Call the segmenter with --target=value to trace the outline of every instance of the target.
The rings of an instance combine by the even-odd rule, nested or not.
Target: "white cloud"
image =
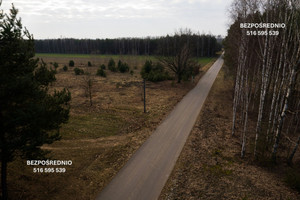
[[[61,35],[68,37],[102,37],[106,37],[129,36],[147,36],[148,34],[155,35],[164,35],[168,33],[172,33],[175,29],[182,27],[187,27],[196,30],[208,32],[210,30],[216,34],[225,34],[226,25],[224,23],[226,9],[225,6],[232,0],[104,0],[53,0],[49,1],[31,0],[8,0],[3,2],[2,7],[7,11],[11,6],[12,1],[20,11],[19,15],[22,19],[25,26],[34,31],[33,34],[40,38],[51,37],[57,37]],[[85,33],[84,29],[89,29],[94,32]],[[117,26],[122,27],[122,32],[115,28]],[[78,29],[79,26],[84,26],[83,30]],[[50,25],[52,29],[44,28]]]
[[[42,16],[47,16],[52,15],[52,17],[62,19],[67,19],[72,18],[75,20],[79,18],[85,18],[89,19],[94,18],[105,16],[115,16],[115,18],[119,18],[121,16],[130,18],[137,17],[154,17],[153,13],[164,13],[161,11],[166,11],[162,3],[165,1],[135,0],[122,0],[116,1],[112,0],[102,1],[98,1],[68,0],[54,0],[48,1],[26,0],[15,0],[14,2],[15,6],[21,10],[21,15],[25,16],[29,15]],[[5,6],[8,7],[8,1],[6,1]]]

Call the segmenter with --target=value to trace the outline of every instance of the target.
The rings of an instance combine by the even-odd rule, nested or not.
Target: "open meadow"
[[[150,56],[111,56],[59,54],[37,54],[36,56],[53,68],[53,63],[58,63],[56,81],[51,87],[51,91],[58,90],[65,88],[69,90],[72,96],[69,122],[61,127],[60,132],[62,136],[61,140],[49,145],[45,145],[41,148],[52,152],[47,156],[52,160],[72,160],[72,166],[66,166],[66,173],[33,173],[33,166],[26,166],[26,160],[16,160],[10,164],[8,173],[9,195],[14,199],[93,199],[122,167],[130,157],[149,136],[172,109],[195,84],[211,65],[215,58],[203,58],[198,61],[201,65],[200,74],[195,77],[195,81],[185,81],[178,85],[174,79],[155,83],[147,81],[146,86],[146,103],[147,113],[144,113],[143,94],[143,80],[140,74],[141,69],[147,59],[156,62],[157,58]],[[110,58],[114,59],[116,63],[120,60],[127,63],[130,69],[127,73],[113,72],[107,69],[107,64]],[[102,64],[106,64],[106,77],[96,76],[96,72]],[[74,71],[76,67],[83,70],[86,74],[80,75],[75,75]],[[75,67],[69,66],[69,60],[74,60]],[[86,88],[90,80],[91,85],[89,94]],[[67,71],[63,70],[64,65],[68,67]],[[92,97],[92,106],[88,94]],[[92,66],[87,66],[89,61]]]

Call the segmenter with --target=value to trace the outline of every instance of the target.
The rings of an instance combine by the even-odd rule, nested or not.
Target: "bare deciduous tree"
[[[87,72],[82,76],[81,83],[81,87],[84,89],[85,95],[88,99],[89,97],[90,106],[92,106],[93,105],[92,96],[94,89],[93,87],[95,82],[94,77],[88,72]]]
[[[161,58],[160,61],[168,68],[172,71],[174,72],[177,77],[177,82],[180,83],[182,79],[183,74],[191,67],[193,67],[197,65],[195,61],[193,61],[191,55],[190,50],[188,44],[184,44],[184,45],[175,56],[165,57]]]
[[[267,149],[275,162],[282,135],[287,135],[292,129],[297,133],[298,123],[285,123],[286,117],[297,122],[299,112],[297,108],[299,95],[299,78],[297,82],[297,77],[299,73],[300,53],[300,29],[299,25],[300,17],[300,11],[296,4],[298,1],[290,0],[259,1],[253,0],[243,0],[241,1],[235,0],[232,6],[231,13],[232,17],[235,22],[230,28],[228,36],[225,41],[226,57],[236,69],[236,74],[233,105],[233,117],[232,136],[236,131],[236,127],[244,127],[241,131],[241,147],[242,145],[241,157],[245,155],[246,147],[248,112],[257,113],[255,133],[249,138],[254,138],[254,147],[253,151],[256,157]],[[254,31],[266,31],[267,34],[262,35],[250,36],[246,33],[245,29],[237,28],[238,23],[275,23],[283,23],[287,26],[283,29],[279,30],[279,34],[275,35],[270,35],[269,29],[254,29]],[[294,140],[295,148],[289,159],[291,160],[297,149],[299,141],[299,135],[290,133],[290,135]],[[252,109],[248,109],[250,104],[252,104]],[[233,58],[228,59],[229,56],[236,59],[235,63]],[[233,44],[236,42],[240,44]]]

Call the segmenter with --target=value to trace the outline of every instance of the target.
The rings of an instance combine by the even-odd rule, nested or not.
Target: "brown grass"
[[[90,73],[90,77],[93,81],[92,94],[93,106],[91,106],[82,86],[87,75],[75,76],[72,66],[66,73],[62,69],[72,58],[44,56],[43,59],[46,63],[59,62],[58,74],[56,76],[57,80],[52,86],[52,90],[65,88],[69,89],[72,95],[70,118],[69,123],[62,126],[61,131],[62,139],[50,145],[43,145],[43,149],[50,150],[49,159],[56,160],[72,160],[72,166],[66,166],[67,173],[32,173],[33,167],[26,165],[26,160],[19,159],[9,164],[8,181],[9,195],[11,199],[40,199],[94,199],[126,162],[138,147],[146,140],[161,121],[193,86],[209,66],[206,66],[197,78],[195,83],[187,82],[179,85],[173,81],[168,81],[157,83],[147,82],[147,113],[143,114],[142,81],[139,72],[147,57],[119,57],[127,62],[133,71],[134,75],[109,72],[111,71],[106,70],[107,78],[95,76],[97,68],[103,63],[107,64],[109,57],[99,58],[95,57],[83,58],[73,58],[76,66]],[[92,61],[93,67],[87,67],[87,61]],[[118,58],[114,57],[116,62]]]
[[[261,167],[253,163],[249,151],[245,159],[240,159],[240,152],[241,148],[240,141],[240,137],[231,137],[232,104],[232,100],[231,96],[233,83],[232,79],[224,76],[227,67],[223,67],[216,80],[198,119],[169,179],[159,199],[166,199],[170,200],[177,199],[182,199],[186,200],[193,199],[197,200],[200,199],[210,200],[221,199],[242,199],[246,200],[268,199],[272,200],[277,199],[291,199],[293,200],[300,199],[300,194],[288,187],[288,185],[285,181],[285,171],[288,167],[283,164],[269,168]]]

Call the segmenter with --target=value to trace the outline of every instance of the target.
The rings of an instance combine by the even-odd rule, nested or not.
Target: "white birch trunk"
[[[266,93],[266,68],[267,66],[266,61],[269,49],[267,49],[268,47],[268,43],[269,39],[267,34],[264,49],[263,61],[262,65],[261,80],[262,85],[261,86],[260,97],[259,110],[257,119],[256,132],[255,139],[254,152],[254,156],[257,157],[257,144],[258,140],[261,130],[261,126],[262,116],[264,108],[265,99]]]
[[[249,69],[246,70],[245,87],[245,93],[244,97],[245,99],[244,103],[245,102],[244,119],[244,125],[242,137],[242,144],[241,157],[243,158],[245,156],[246,144],[246,136],[248,120],[248,116],[249,100],[249,88],[248,79]]]
[[[241,39],[242,41],[242,45],[239,50],[239,54],[238,67],[236,76],[235,89],[234,95],[233,110],[232,134],[233,136],[235,132],[236,118],[236,114],[238,105],[240,100],[240,95],[241,87],[242,80],[241,79],[242,75],[243,61],[245,57],[244,54],[244,34],[243,34]]]
[[[278,124],[276,132],[274,146],[273,144],[272,159],[275,163],[276,161],[276,157],[279,143],[284,121],[286,116],[286,112],[287,112],[289,106],[288,103],[291,93],[293,84],[295,80],[296,74],[300,65],[300,61],[299,61],[292,70],[291,73],[289,80],[289,85],[285,98],[284,106],[281,113]]]
[[[299,135],[298,140],[291,154],[288,159],[288,163],[291,164],[292,164],[292,161],[295,154],[298,148],[300,141],[300,137]]]

